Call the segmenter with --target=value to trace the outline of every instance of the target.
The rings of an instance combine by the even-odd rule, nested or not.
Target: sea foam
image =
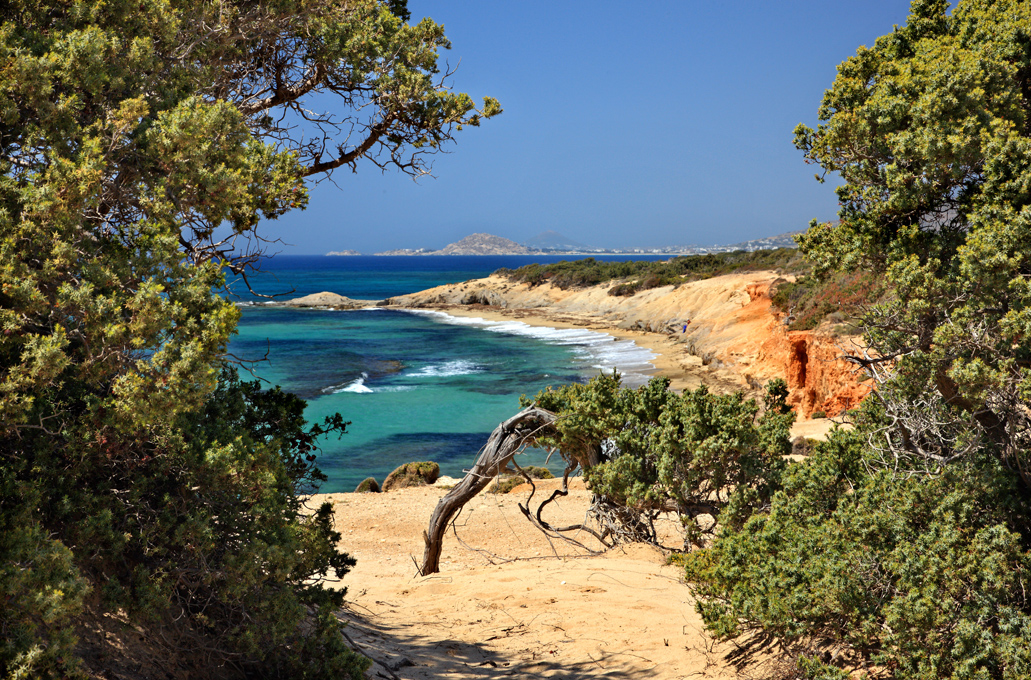
[[[408,309],[403,312],[428,317],[440,323],[477,328],[491,332],[528,337],[550,344],[568,346],[580,356],[584,368],[592,368],[602,372],[616,370],[621,374],[624,385],[634,387],[641,385],[648,381],[656,369],[652,361],[657,355],[649,349],[639,346],[631,340],[620,340],[601,332],[575,328],[564,329],[542,326],[534,326],[518,321],[494,321],[476,317],[458,317],[436,310]]]
[[[430,364],[414,371],[403,374],[406,377],[420,378],[421,377],[449,377],[482,373],[485,369],[474,362],[466,360],[453,360],[435,364]]]
[[[321,392],[329,394],[336,394],[344,392],[357,393],[371,393],[374,391],[365,385],[365,381],[368,377],[367,373],[363,372],[360,377],[345,384],[324,388]]]

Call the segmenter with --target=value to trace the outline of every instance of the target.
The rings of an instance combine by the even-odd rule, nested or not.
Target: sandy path
[[[705,637],[688,588],[658,549],[639,544],[588,557],[560,542],[551,543],[522,516],[517,505],[528,493],[483,494],[470,502],[456,524],[459,540],[451,533],[445,540],[441,574],[418,578],[414,561],[422,560],[422,532],[439,497],[447,491],[436,486],[377,494],[334,494],[322,497],[334,502],[343,547],[358,559],[358,565],[343,581],[348,588],[347,633],[369,655],[378,661],[369,677],[391,677],[385,666],[401,678],[481,678],[502,676],[560,678],[614,677],[627,678],[735,678],[734,669],[722,661],[723,652]],[[545,518],[557,524],[582,520],[590,498],[586,491],[576,490],[549,508]]]

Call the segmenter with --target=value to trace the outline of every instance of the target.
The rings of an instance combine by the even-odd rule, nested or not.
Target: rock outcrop
[[[277,303],[271,303],[283,306],[306,308],[312,307],[336,309],[360,309],[374,306],[376,302],[365,300],[356,300],[334,293],[325,291]]]

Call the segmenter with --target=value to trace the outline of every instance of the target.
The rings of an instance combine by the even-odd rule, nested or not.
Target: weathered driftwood
[[[554,413],[531,406],[500,424],[493,432],[475,464],[455,487],[439,501],[431,517],[428,530],[424,533],[425,547],[424,558],[420,573],[426,575],[438,572],[443,537],[453,517],[467,502],[485,488],[506,466],[523,446],[531,442],[538,436],[551,429],[557,417]]]

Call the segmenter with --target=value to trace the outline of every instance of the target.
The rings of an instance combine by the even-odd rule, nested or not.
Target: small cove
[[[649,352],[627,341],[614,341],[610,336],[579,329],[556,329],[448,315],[438,312],[373,308],[359,311],[307,310],[244,305],[238,336],[231,342],[230,353],[247,359],[268,358],[254,366],[254,374],[308,400],[307,418],[313,422],[338,411],[351,424],[346,435],[324,441],[318,464],[328,477],[322,492],[350,491],[368,475],[381,481],[396,466],[412,460],[435,460],[445,475],[459,476],[473,461],[493,427],[517,411],[520,394],[531,395],[544,388],[583,380],[617,366],[632,385],[647,380]],[[286,298],[327,290],[356,298],[379,299],[447,283],[482,277],[501,266],[513,267],[545,258],[479,257],[376,257],[304,258],[275,259],[276,267],[251,280],[258,289],[295,290]],[[527,452],[523,464],[544,464],[545,452]],[[561,465],[552,460],[551,469],[560,473]]]

